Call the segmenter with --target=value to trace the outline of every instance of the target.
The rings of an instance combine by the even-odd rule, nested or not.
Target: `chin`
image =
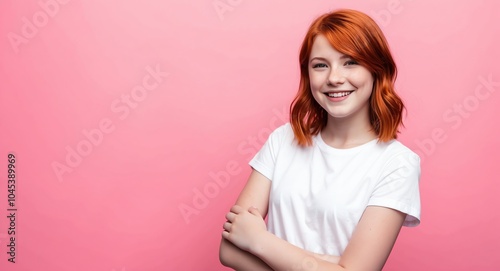
[[[327,114],[328,113],[330,117],[339,119],[342,118],[348,117],[350,114],[347,112],[328,112],[327,110]]]

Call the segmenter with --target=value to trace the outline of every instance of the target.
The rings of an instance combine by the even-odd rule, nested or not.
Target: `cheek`
[[[368,72],[358,72],[351,77],[351,82],[355,87],[362,88],[368,88],[372,89],[373,87],[373,83],[374,83],[372,75]]]
[[[316,90],[320,90],[322,86],[324,80],[319,76],[317,75],[310,75],[309,79],[310,83],[311,90],[316,91]]]

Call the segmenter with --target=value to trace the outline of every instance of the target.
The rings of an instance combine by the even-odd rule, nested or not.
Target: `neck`
[[[368,112],[365,114],[358,114],[355,116],[351,116],[344,118],[336,118],[329,115],[326,127],[321,132],[323,141],[329,145],[336,148],[350,148],[358,146],[377,138],[377,136],[373,130],[369,120]]]

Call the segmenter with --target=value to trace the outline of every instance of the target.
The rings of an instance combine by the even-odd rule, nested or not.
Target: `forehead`
[[[328,58],[332,58],[332,59],[345,57],[345,55],[338,51],[333,47],[325,36],[321,34],[320,34],[315,37],[313,44],[311,48],[311,52],[309,58],[310,59],[311,59],[315,57]]]

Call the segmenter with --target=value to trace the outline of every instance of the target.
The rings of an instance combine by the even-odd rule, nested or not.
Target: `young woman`
[[[351,10],[341,10],[318,17],[312,24],[303,42],[299,57],[301,72],[299,91],[290,108],[290,122],[276,129],[270,136],[262,148],[249,163],[253,170],[235,205],[231,208],[223,225],[220,259],[223,264],[238,270],[382,270],[402,226],[417,226],[420,222],[420,197],[419,193],[420,161],[416,154],[396,140],[404,106],[393,88],[397,70],[385,38],[376,23],[364,13]],[[268,215],[267,228],[264,218]]]

